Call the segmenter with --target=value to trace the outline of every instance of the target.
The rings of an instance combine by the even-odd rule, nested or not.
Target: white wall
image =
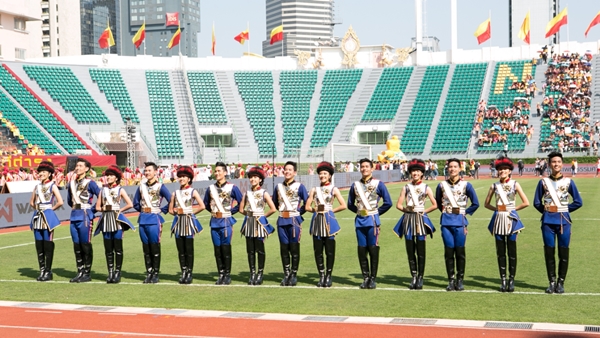
[[[39,1],[35,0],[0,0],[0,41],[1,51],[0,60],[4,60],[11,61],[15,60],[15,48],[26,49],[25,57],[28,58],[32,57],[37,58],[42,56],[41,49],[42,44],[40,27],[41,11]],[[26,27],[25,31],[14,29],[14,20],[16,16],[26,20]]]

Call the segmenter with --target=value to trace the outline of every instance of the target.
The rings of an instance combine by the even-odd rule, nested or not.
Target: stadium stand
[[[519,61],[498,62],[496,65],[487,104],[482,103],[478,109],[476,125],[476,132],[478,132],[478,152],[495,152],[503,150],[505,143],[511,152],[524,151],[529,124],[531,99],[536,88],[534,80],[536,67],[533,66],[531,60]]]
[[[315,118],[315,127],[312,134],[310,148],[319,148],[327,146],[330,141],[334,131],[343,115],[348,101],[352,95],[362,75],[362,69],[351,69],[349,70],[327,70],[324,78],[320,98],[320,103]]]
[[[49,66],[38,66],[24,65],[23,68],[29,77],[37,82],[41,88],[47,91],[54,100],[58,101],[66,112],[71,113],[76,120],[80,123],[93,124],[110,123],[108,118],[93,99],[69,67]]]
[[[179,125],[175,110],[168,71],[146,71],[146,76],[151,112],[156,140],[156,147],[159,158],[179,158],[183,156],[183,148],[179,129]]]
[[[472,131],[472,121],[474,121],[478,103],[480,99],[487,66],[487,63],[476,63],[474,64],[460,64],[456,66],[447,96],[431,150],[432,153],[463,152],[467,151]]]
[[[317,79],[317,70],[309,70],[307,71],[282,71],[280,75],[280,88],[282,103],[282,111],[281,118],[283,126],[284,156],[293,156],[300,149],[304,139],[305,129],[310,113],[310,102],[313,96]]]
[[[66,150],[70,153],[74,153],[79,149],[87,149],[81,140],[76,137],[67,126],[63,124],[35,97],[16,79],[7,71],[5,63],[0,69],[0,80],[2,85],[6,90],[39,124],[43,126],[54,139]],[[39,145],[49,154],[62,153],[50,140],[45,140],[45,135],[38,128],[31,129],[31,122],[16,106],[11,109],[3,108],[3,113],[19,127],[29,141]]]
[[[140,121],[123,80],[121,73],[118,69],[111,69],[89,68],[89,72],[92,79],[98,86],[101,92],[105,94],[107,100],[120,112],[123,122],[126,122],[128,118],[135,123],[139,123]]]
[[[214,74],[211,72],[197,72],[193,71],[187,73],[189,83],[198,120],[201,125],[216,125],[227,124],[228,119],[225,112],[216,82]]]
[[[427,139],[438,104],[448,71],[449,67],[448,65],[428,66],[425,72],[417,97],[415,101],[402,137],[401,144],[401,150],[406,153],[423,153]]]
[[[398,67],[394,68],[385,68],[382,73],[374,92],[362,117],[361,122],[388,122],[394,119],[413,71],[413,67]]]
[[[254,133],[254,138],[258,146],[258,152],[260,156],[272,156],[277,154],[275,146],[276,139],[275,134],[275,114],[273,106],[273,78],[271,72],[235,72],[234,77],[246,109],[247,118]]]

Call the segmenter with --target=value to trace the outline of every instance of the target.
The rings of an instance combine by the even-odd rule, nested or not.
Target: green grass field
[[[600,196],[600,186],[591,178],[576,179],[585,206],[573,214],[573,228],[570,266],[563,295],[544,295],[547,284],[539,219],[540,215],[532,206],[520,212],[525,228],[518,240],[518,264],[515,294],[497,292],[499,281],[494,241],[487,229],[491,212],[482,207],[491,180],[470,181],[475,185],[481,207],[470,220],[465,281],[466,292],[445,292],[446,276],[443,259],[443,245],[439,231],[428,241],[424,291],[411,291],[407,289],[410,280],[404,244],[392,231],[401,214],[394,208],[382,217],[380,265],[377,290],[359,290],[361,279],[358,263],[352,213],[346,211],[337,215],[343,230],[337,237],[338,242],[333,289],[320,289],[315,287],[318,278],[312,250],[312,240],[308,234],[308,214],[302,244],[298,287],[278,287],[282,276],[277,234],[267,239],[267,262],[264,285],[259,288],[246,286],[249,275],[244,240],[237,231],[233,240],[232,286],[213,286],[217,277],[206,212],[199,215],[205,231],[196,237],[195,247],[196,253],[194,285],[178,285],[179,269],[174,242],[165,228],[162,238],[163,247],[161,282],[156,285],[143,285],[144,267],[140,241],[137,233],[127,232],[125,236],[125,258],[122,285],[105,284],[106,268],[101,236],[94,237],[95,258],[92,273],[93,283],[69,284],[68,280],[75,275],[75,266],[68,226],[62,226],[55,232],[56,248],[54,266],[54,282],[35,282],[38,271],[32,233],[26,232],[0,234],[0,300],[53,302],[113,306],[130,306],[259,312],[335,315],[346,316],[369,316],[547,322],[589,324],[600,324],[597,312],[600,299],[600,261],[597,226],[600,217],[596,213],[596,196]],[[537,179],[519,179],[532,204]],[[389,184],[388,188],[395,203],[403,184]],[[439,220],[439,211],[431,214],[437,228]],[[239,216],[234,232],[239,230],[242,221]]]

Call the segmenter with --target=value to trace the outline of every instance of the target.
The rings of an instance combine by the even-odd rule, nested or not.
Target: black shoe
[[[81,278],[78,279],[77,283],[81,283],[90,282],[92,279],[89,271],[85,271]]]
[[[223,278],[222,285],[230,285],[231,283],[231,278],[229,273],[225,273],[224,277]]]
[[[551,294],[555,292],[556,287],[556,283],[554,279],[553,279],[549,281],[549,285],[547,289],[546,288],[545,293]]]
[[[411,290],[416,289],[417,282],[417,278],[416,274],[413,274],[412,277],[411,283],[409,285],[409,289]]]
[[[184,284],[192,284],[193,278],[193,273],[191,269],[188,269],[187,272],[186,277],[184,281]]]
[[[263,281],[263,270],[261,269],[259,269],[257,275],[256,273],[255,279],[253,285],[262,285]]]
[[[224,271],[219,271],[219,275],[218,279],[215,284],[218,285],[223,285],[224,275],[225,277]]]
[[[153,272],[151,276],[151,278],[149,282],[151,284],[157,284],[159,281],[158,272]]]
[[[284,271],[284,277],[280,284],[282,286],[289,286],[289,282],[291,274],[290,275],[289,265]]]
[[[179,284],[185,284],[185,281],[187,277],[187,269],[185,268],[183,268],[181,272],[181,276],[178,281]]]
[[[464,290],[463,279],[458,279],[456,280],[455,289],[457,291],[462,291]]]
[[[563,294],[565,292],[564,287],[564,280],[559,278],[556,284],[555,291],[555,293],[559,294]]]
[[[143,282],[145,284],[149,284],[151,282],[153,271],[152,273],[152,269],[149,270],[151,271],[148,271],[146,276]]]
[[[499,291],[502,292],[506,292],[507,290],[507,280],[504,278],[502,278],[501,281],[501,285]]]
[[[114,273],[113,277],[112,282],[113,283],[117,284],[120,283],[121,279],[121,271],[119,270],[115,270]]]
[[[422,290],[423,288],[423,277],[422,275],[418,275],[417,278],[417,283],[415,287],[416,290]]]
[[[43,266],[40,270],[40,274],[39,275],[36,279],[38,281],[43,281],[43,277],[45,273],[45,269]]]
[[[106,281],[108,283],[113,283],[114,275],[114,270],[110,270],[109,269],[108,274]]]
[[[46,270],[45,272],[44,270],[44,274],[40,280],[41,281],[49,281],[53,280],[53,275],[52,271],[50,271]]]
[[[248,281],[248,285],[255,285],[256,276],[256,272],[253,270],[250,271],[250,276]]]
[[[359,286],[361,290],[362,289],[368,289],[370,284],[370,278],[368,277],[364,277],[363,283]]]
[[[319,281],[318,281],[316,286],[319,287],[324,287],[325,285],[325,275],[324,271],[319,271],[319,277],[320,275]]]
[[[452,277],[452,279],[449,279],[448,286],[446,287],[446,291],[455,291],[455,281]]]
[[[292,271],[290,275],[289,280],[288,286],[296,286],[297,284],[297,273],[296,271]]]
[[[331,271],[328,271],[325,276],[325,284],[322,286],[328,288],[332,286],[332,278]]]
[[[369,278],[369,282],[368,289],[376,289],[376,277],[374,276],[372,276]]]
[[[79,283],[79,281],[83,276],[83,267],[80,267],[79,266],[77,275],[71,279],[70,280],[69,282],[72,283]]]
[[[507,290],[505,291],[510,292],[514,292],[514,278],[509,278],[508,283]]]

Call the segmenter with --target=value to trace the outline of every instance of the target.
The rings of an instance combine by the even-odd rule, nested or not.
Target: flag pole
[[[144,38],[143,42],[144,46],[143,49],[144,47],[144,57],[146,54],[146,44],[145,40],[146,42],[145,34],[146,36],[145,31],[145,18],[144,21]]]
[[[281,49],[282,55],[281,55],[283,58],[284,54],[284,47],[283,45],[285,40],[284,39],[283,24],[283,19],[281,20],[282,32],[282,45]]]
[[[247,21],[247,33],[249,39],[249,21]],[[248,38],[247,42],[248,40],[248,54],[250,54],[250,43]]]
[[[570,52],[570,40],[569,27],[568,18],[567,21],[567,25],[566,23],[567,29],[567,48]],[[567,9],[568,7],[568,3],[566,7]]]
[[[109,33],[108,40],[108,44],[107,42],[108,48],[107,46],[108,51],[108,55],[110,55],[110,35]],[[110,16],[107,16],[107,27],[109,30],[109,32],[111,32],[110,29]]]
[[[490,40],[489,38],[490,44],[489,42],[490,48],[490,53],[489,51],[490,57],[490,62],[492,59],[492,41],[491,24],[491,10],[489,10],[490,29]]]

